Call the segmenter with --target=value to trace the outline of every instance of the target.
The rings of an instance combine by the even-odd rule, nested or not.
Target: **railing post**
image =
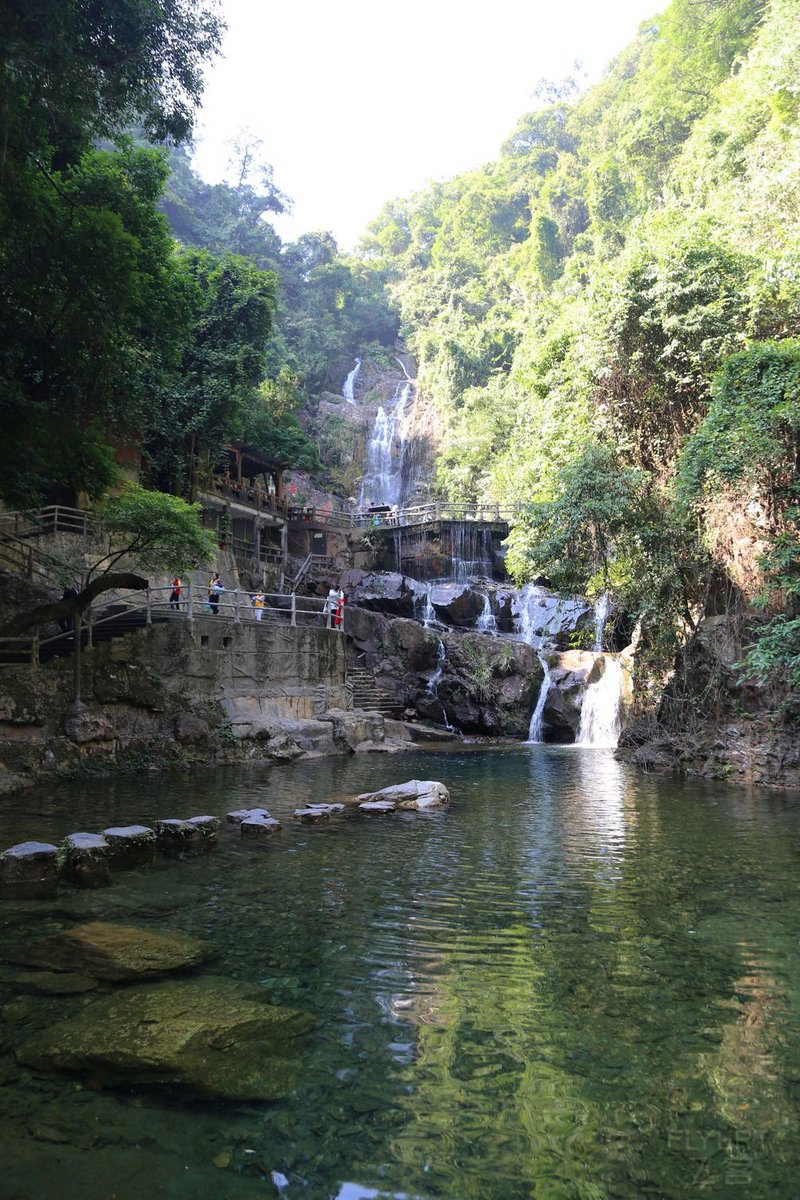
[[[151,627],[152,621],[152,611],[151,590],[149,582],[146,589],[146,625]]]
[[[187,583],[187,618],[189,622],[193,622],[193,587],[191,577]]]
[[[87,648],[93,648],[93,632],[92,609],[90,604],[86,611],[87,641]]]
[[[33,668],[38,668],[40,664],[39,652],[40,644],[40,627],[37,626],[34,633],[31,649],[31,660]]]
[[[238,586],[235,590],[235,611],[234,618],[236,623],[240,623],[240,592]]]
[[[296,593],[293,591],[291,594],[291,612],[290,623],[291,627],[296,627]]]

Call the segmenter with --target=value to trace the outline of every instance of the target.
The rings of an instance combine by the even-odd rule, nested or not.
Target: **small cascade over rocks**
[[[579,729],[575,740],[577,745],[599,748],[613,748],[617,746],[621,729],[621,706],[624,679],[622,666],[617,655],[599,653],[591,672],[581,708]]]
[[[552,684],[552,679],[549,665],[546,656],[540,654],[539,658],[543,669],[543,678],[536,705],[532,714],[527,741],[531,743],[540,743],[544,741],[544,723],[543,718],[544,710]]]
[[[476,621],[476,629],[486,633],[497,634],[497,622],[492,609],[490,597],[487,591],[482,593],[483,599],[483,609]]]
[[[428,682],[427,690],[432,699],[441,707],[442,717],[442,723],[449,732],[454,732],[455,728],[449,721],[445,707],[439,696],[438,687],[444,673],[444,663],[446,659],[446,648],[441,638],[437,638],[438,647],[437,654],[437,664]]]
[[[351,404],[355,404],[355,396],[354,392],[355,380],[361,368],[361,357],[356,357],[354,367],[347,376],[343,386],[342,396],[345,401]]]
[[[630,680],[617,655],[603,653],[605,627],[611,610],[610,596],[605,592],[592,607],[582,598],[558,596],[539,585],[529,584],[517,593],[515,608],[520,638],[539,651],[544,677],[531,720],[528,741],[533,742],[552,740],[596,748],[616,746],[621,729],[623,708]],[[594,649],[590,651],[561,649],[571,638],[582,635],[584,639],[591,629]]]

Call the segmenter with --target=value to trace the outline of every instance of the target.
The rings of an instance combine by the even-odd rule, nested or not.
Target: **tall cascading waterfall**
[[[361,508],[370,505],[402,505],[406,500],[403,487],[403,463],[405,448],[405,417],[413,395],[414,385],[404,368],[405,382],[398,383],[393,400],[387,408],[379,406],[367,449],[366,471],[362,481],[359,502]]]
[[[608,592],[603,592],[596,600],[594,606],[595,628],[594,651],[600,654],[603,650],[603,646],[605,625],[610,611],[610,596]]]
[[[361,358],[356,357],[354,367],[348,375],[343,386],[342,396],[345,401],[351,404],[355,404],[355,397],[354,392],[355,380],[360,370],[361,364]]]

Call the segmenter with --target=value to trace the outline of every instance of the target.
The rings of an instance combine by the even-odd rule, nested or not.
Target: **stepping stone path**
[[[267,809],[260,807],[237,810],[228,813],[226,819],[229,823],[240,826],[240,834],[242,838],[253,840],[266,840],[281,832],[282,828],[281,823],[271,817]]]

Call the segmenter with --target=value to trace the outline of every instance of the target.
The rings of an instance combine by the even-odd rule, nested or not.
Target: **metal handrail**
[[[223,591],[215,604],[216,612],[210,607],[208,588],[190,580],[183,585],[177,605],[169,600],[173,591],[172,586],[150,587],[144,590],[119,593],[108,606],[117,610],[96,616],[90,607],[84,614],[83,620],[87,629],[88,645],[92,645],[93,632],[100,626],[136,612],[145,612],[147,627],[157,620],[171,619],[192,621],[208,612],[226,622],[256,624],[287,620],[291,628],[303,625],[316,624],[316,618],[323,618],[325,627],[344,634],[344,607],[337,625],[325,599],[318,597],[302,597],[299,605],[296,593],[263,593],[266,604],[261,618],[257,617],[251,598],[259,592],[237,588]],[[41,648],[63,639],[65,635],[61,633],[41,638],[41,626],[36,626],[31,636],[0,637],[0,651],[17,654],[29,649],[31,665],[38,665]],[[22,664],[0,662],[0,668]]]

